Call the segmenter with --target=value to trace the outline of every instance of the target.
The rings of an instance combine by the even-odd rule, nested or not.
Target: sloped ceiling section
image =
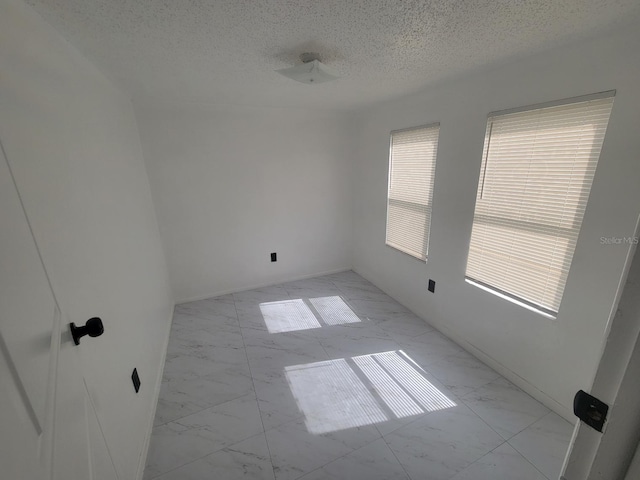
[[[635,0],[217,0],[27,0],[41,15],[121,87],[134,97],[203,103],[350,109],[415,91],[429,84],[485,65],[503,62],[616,28],[640,19],[640,2]],[[323,61],[343,75],[338,81],[312,86],[296,84],[273,71],[295,64],[299,54],[308,51],[319,51]]]

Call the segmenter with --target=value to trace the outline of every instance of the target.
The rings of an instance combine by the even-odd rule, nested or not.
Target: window
[[[386,244],[403,252],[423,260],[427,259],[436,157],[438,144],[439,124],[433,124],[428,126],[395,131],[391,133],[390,150],[390,163],[387,214]]]
[[[466,274],[466,278],[485,288],[552,316],[556,315],[559,308],[604,138],[615,92],[607,92],[550,106],[538,106],[532,109],[491,114],[488,119]]]

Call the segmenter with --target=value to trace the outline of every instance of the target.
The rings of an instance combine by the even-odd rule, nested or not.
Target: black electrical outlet
[[[270,254],[271,258],[271,262],[276,262],[277,260],[277,254],[278,253],[274,252]]]
[[[574,413],[579,419],[599,432],[602,432],[604,424],[607,418],[609,406],[603,402],[587,393],[579,389],[574,398]]]
[[[433,294],[435,291],[435,281],[431,279],[429,279],[428,282],[428,291],[432,292]]]
[[[131,377],[135,391],[138,393],[141,385],[140,379],[138,375],[137,368],[134,368]]]

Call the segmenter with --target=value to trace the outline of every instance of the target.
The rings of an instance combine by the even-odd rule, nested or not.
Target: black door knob
[[[75,344],[78,345],[80,344],[80,340],[83,336],[87,335],[91,337],[97,337],[103,334],[104,330],[103,324],[101,319],[97,317],[94,317],[87,320],[85,326],[76,326],[75,323],[71,323],[70,326],[71,333]]]

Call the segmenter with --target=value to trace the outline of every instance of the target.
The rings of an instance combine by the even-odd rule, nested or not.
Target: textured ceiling
[[[488,64],[499,63],[583,38],[640,19],[640,1],[635,0],[218,0],[26,0],[55,28],[134,98],[158,98],[188,102],[349,109],[418,90],[426,85]],[[273,71],[295,64],[300,52],[319,51],[323,61],[343,76],[337,81],[312,86],[296,83]]]

